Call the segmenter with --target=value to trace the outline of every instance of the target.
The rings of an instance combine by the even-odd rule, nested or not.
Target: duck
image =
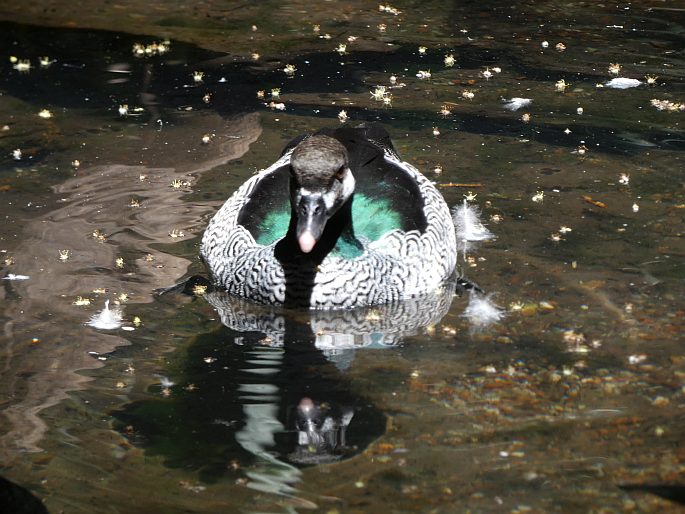
[[[312,134],[299,136],[286,145],[277,161],[251,177],[239,187],[210,220],[201,240],[200,255],[215,284],[231,294],[260,304],[313,309],[346,309],[392,303],[433,293],[441,288],[455,273],[457,250],[455,229],[450,210],[436,186],[412,165],[401,160],[387,132],[379,123],[322,129]]]

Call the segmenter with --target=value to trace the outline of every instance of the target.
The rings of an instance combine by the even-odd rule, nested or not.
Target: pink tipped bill
[[[300,248],[303,253],[310,253],[315,245],[316,244],[316,240],[310,231],[305,231],[299,236],[298,241]]]

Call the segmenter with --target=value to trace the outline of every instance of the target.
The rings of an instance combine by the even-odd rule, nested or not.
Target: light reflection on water
[[[113,302],[150,302],[154,288],[165,286],[179,279],[188,270],[188,261],[154,249],[151,245],[169,238],[169,232],[178,227],[188,232],[190,238],[209,211],[208,206],[178,206],[183,192],[169,186],[179,173],[174,168],[151,168],[140,166],[107,165],[82,170],[54,189],[61,206],[23,225],[21,243],[12,250],[16,268],[31,279],[6,285],[5,291],[9,298],[4,312],[9,320],[5,327],[8,343],[5,349],[16,375],[24,368],[30,377],[22,386],[27,392],[23,401],[15,402],[3,411],[13,425],[5,440],[16,441],[17,448],[36,451],[47,427],[34,414],[65,398],[68,391],[79,388],[85,378],[75,371],[100,365],[91,355],[107,353],[128,342],[118,334],[100,333],[82,326],[94,310],[103,306],[106,298]],[[222,132],[237,131],[242,137],[215,148],[217,156],[208,167],[239,154],[260,134],[256,116],[248,116],[227,126],[217,119]],[[203,172],[204,162],[185,169],[184,177]],[[78,296],[92,303],[86,308],[73,305]],[[130,198],[139,198],[139,207],[129,206]],[[60,251],[69,250],[68,259],[60,259]],[[173,141],[174,135],[165,132],[165,141]],[[122,268],[117,266],[116,261],[120,257],[124,260]],[[12,378],[9,373],[4,376],[10,386]]]
[[[254,512],[311,508],[451,512],[469,508],[483,512],[519,509],[585,511],[598,507],[664,512],[678,508],[654,495],[628,494],[616,488],[621,483],[682,484],[683,328],[683,230],[682,113],[655,110],[651,98],[682,102],[682,31],[669,10],[569,4],[564,14],[549,2],[482,10],[471,4],[448,10],[429,3],[419,15],[408,6],[399,17],[352,3],[345,7],[339,27],[315,10],[313,18],[332,39],[315,36],[294,5],[254,22],[252,8],[237,14],[244,26],[281,23],[288,33],[256,31],[250,44],[234,30],[193,36],[220,50],[233,37],[238,62],[173,41],[171,53],[162,59],[135,60],[128,52],[133,37],[64,30],[50,33],[51,47],[30,29],[4,25],[9,54],[34,59],[44,50],[58,61],[20,76],[3,55],[1,123],[9,126],[0,139],[1,249],[3,273],[26,274],[28,281],[2,281],[1,473],[38,493],[53,512],[213,511],[231,506]],[[409,331],[375,331],[387,348],[352,350],[339,344],[365,347],[373,338],[336,328],[337,321],[287,313],[276,328],[273,313],[222,304],[221,299],[152,293],[202,269],[196,259],[197,239],[212,211],[253,171],[268,164],[292,136],[333,124],[344,107],[352,121],[378,119],[387,126],[401,155],[431,175],[453,206],[471,190],[497,239],[465,254],[464,271],[509,312],[500,323],[474,331],[467,321],[468,295],[433,309]],[[331,410],[338,437],[348,405],[357,406],[344,437],[352,448],[337,465],[295,466],[297,433],[297,407],[304,398],[340,404]],[[124,323],[135,331],[97,331],[84,325],[107,299],[123,301]],[[609,81],[608,64],[621,63],[628,77],[660,76],[656,85],[623,90],[595,87]],[[390,73],[399,77],[390,108],[369,98],[374,85],[388,84]],[[117,119],[116,108],[124,102],[145,107],[143,116]],[[516,112],[504,109],[503,99],[530,97],[534,101]],[[273,87],[280,87],[285,112],[266,108]],[[350,34],[360,37],[342,57],[332,50]],[[194,31],[168,21],[163,35]],[[446,69],[442,61],[445,53],[454,52],[458,65]],[[287,62],[299,70],[291,80],[280,71]],[[191,73],[204,68],[206,82],[194,85]],[[34,114],[49,107],[55,119],[42,121]],[[259,62],[248,63],[252,45],[263,54]],[[241,404],[258,388],[263,401]],[[131,429],[112,420],[126,412]],[[93,300],[90,306],[72,305],[77,296]],[[571,85],[562,93],[553,86],[562,78]],[[432,71],[430,81],[415,77],[424,68]],[[11,156],[16,147],[24,149],[21,162]],[[502,68],[486,80],[484,69]],[[205,416],[191,415],[204,405]],[[254,94],[266,90],[264,103]]]

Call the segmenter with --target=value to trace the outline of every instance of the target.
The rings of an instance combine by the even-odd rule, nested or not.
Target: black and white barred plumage
[[[340,138],[350,154],[350,169],[359,184],[359,174],[368,169],[387,177],[391,174],[414,183],[417,191],[415,201],[424,219],[412,230],[392,229],[374,241],[364,241],[360,255],[350,258],[331,252],[315,263],[304,254],[284,257],[277,249],[278,241],[263,245],[256,242],[254,234],[240,223],[243,207],[260,193],[260,183],[288,169],[293,148],[288,148],[278,161],[245,182],[226,202],[211,220],[203,236],[200,252],[216,283],[232,294],[263,304],[301,306],[317,309],[347,308],[395,302],[429,293],[440,287],[452,274],[456,265],[457,253],[454,227],[449,209],[436,187],[413,166],[399,159],[383,129],[374,126],[346,130],[347,139]],[[359,160],[363,165],[355,166],[355,140],[360,140],[368,157]],[[330,134],[334,138],[341,133],[339,129]],[[384,137],[387,143],[377,142]]]

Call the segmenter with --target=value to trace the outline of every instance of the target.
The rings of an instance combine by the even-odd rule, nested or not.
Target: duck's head
[[[349,168],[348,152],[344,146],[337,140],[325,135],[314,135],[299,143],[293,151],[290,164],[291,168],[290,195],[292,209],[297,218],[296,235],[299,247],[303,253],[310,253],[321,236],[328,221],[353,194],[355,185],[355,180]]]

